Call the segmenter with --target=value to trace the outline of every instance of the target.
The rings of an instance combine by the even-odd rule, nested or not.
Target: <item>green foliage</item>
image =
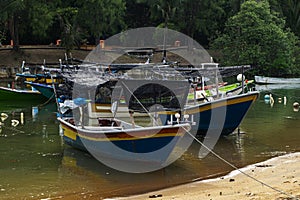
[[[0,9],[1,7],[0,14],[0,21],[6,24],[9,31],[11,37],[14,42],[14,49],[17,50],[19,49],[19,26],[20,20],[24,14],[24,9],[26,8],[25,3],[23,0],[1,0],[0,3]]]
[[[155,20],[151,19],[150,14],[150,5],[145,1],[135,0],[137,1],[130,0],[126,0],[126,7],[125,20],[126,24],[129,29],[133,28],[144,27],[150,27],[157,26],[158,22]]]
[[[97,44],[100,39],[105,39],[127,28],[137,28],[150,26],[161,27],[167,27],[182,32],[193,38],[207,48],[211,45],[214,49],[221,50],[223,57],[218,58],[223,65],[250,64],[257,66],[257,73],[262,73],[266,75],[277,75],[300,74],[300,54],[298,37],[300,36],[300,0],[294,0],[164,0],[50,0],[0,0],[0,42],[13,40],[16,50],[19,43],[28,44],[53,43],[58,39],[62,39],[62,44],[68,53],[84,41],[88,41],[93,44]]]
[[[63,8],[57,9],[56,14],[57,18],[60,23],[60,27],[62,31],[60,37],[62,40],[62,44],[66,49],[67,54],[69,54],[74,48],[74,47],[79,45],[81,37],[80,36],[80,30],[78,30],[77,26],[76,19],[78,12],[77,8],[71,7],[65,7]]]
[[[35,36],[42,37],[46,37],[47,32],[46,32],[51,25],[53,21],[53,19],[55,15],[56,14],[54,8],[50,5],[52,4],[48,4],[43,0],[35,0],[31,2],[29,0],[28,5],[28,19],[30,23],[29,24],[32,30],[32,34]]]
[[[286,22],[286,26],[290,28],[297,36],[300,36],[300,1],[298,0],[272,0],[270,3],[274,10],[278,11],[281,15],[281,16],[285,18]]]
[[[85,29],[99,42],[100,37],[105,38],[110,35],[120,32],[125,26],[125,22],[124,24],[123,18],[125,14],[125,2],[122,0],[93,0],[91,1],[83,1],[80,3],[80,7],[77,20],[81,27]]]
[[[181,7],[181,0],[151,0],[153,1],[145,0],[137,0],[137,2],[142,3],[146,3],[149,7],[150,18],[158,23],[157,26],[164,27],[170,27],[169,24],[173,24],[174,21],[178,19],[177,13]]]
[[[200,36],[198,40],[205,44],[209,39],[214,38],[215,33],[222,30],[224,24],[226,19],[226,13],[224,9],[226,7],[227,1],[225,0],[200,0],[196,1],[192,0],[182,0],[178,14],[178,15],[181,20],[177,20],[176,23],[179,28],[179,30],[193,38]]]
[[[257,67],[258,72],[267,75],[286,75],[291,73],[295,67],[295,60],[294,53],[297,39],[289,30],[285,30],[285,23],[283,19],[278,17],[276,13],[272,12],[267,1],[261,1],[249,0],[242,4],[240,12],[233,16],[227,21],[224,33],[219,36],[213,43],[213,48],[222,50],[223,56],[221,63],[228,65],[246,64],[250,64]]]

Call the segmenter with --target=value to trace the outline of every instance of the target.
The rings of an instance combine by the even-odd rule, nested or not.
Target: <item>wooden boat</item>
[[[255,82],[258,84],[300,84],[300,78],[283,78],[271,77],[259,76],[255,76]]]
[[[257,84],[255,85],[255,89],[258,91],[268,91],[273,90],[290,89],[295,89],[300,88],[300,83],[298,84]]]
[[[63,132],[63,140],[69,145],[89,152],[96,157],[100,157],[109,158],[115,160],[136,162],[149,163],[157,163],[162,165],[169,157],[176,145],[186,132],[190,130],[190,126],[188,123],[162,126],[144,127],[138,126],[134,126],[131,124],[120,120],[114,119],[102,118],[98,119],[98,123],[97,126],[76,126],[73,119],[66,119],[58,118]],[[146,156],[145,154],[157,151],[166,146],[163,151],[161,151],[159,156]],[[129,156],[123,153],[119,153],[123,151],[129,152]],[[119,148],[111,148],[111,145],[115,145]]]
[[[192,132],[195,131],[200,135],[204,135],[208,133],[214,132],[218,132],[222,135],[228,135],[232,133],[241,123],[246,114],[253,103],[257,99],[259,95],[259,91],[255,91],[242,94],[229,96],[221,98],[207,102],[203,102],[189,103],[184,107],[183,113],[189,115],[189,120],[195,123],[192,126]],[[108,114],[112,115],[111,106],[110,104],[105,106],[98,106],[98,111],[92,108],[92,113],[90,117],[99,117],[100,112],[104,116]],[[171,111],[167,112],[163,111],[165,112],[160,112],[160,117],[164,124],[168,124],[170,117],[165,116],[168,115],[175,114]],[[127,108],[123,113],[122,117],[129,116],[128,112],[128,108],[124,105],[123,106],[119,106],[118,111],[123,108]],[[91,104],[90,107],[93,107]]]
[[[35,74],[25,73],[17,73],[16,75],[17,79],[22,78],[25,80],[23,81],[32,82],[48,84],[51,84],[52,82],[57,83],[61,82],[61,77],[56,74],[52,75],[52,79],[51,80],[51,75],[48,73]]]
[[[53,86],[48,84],[39,83],[33,82],[29,82],[25,81],[24,83],[28,84],[34,88],[38,91],[45,97],[49,99],[51,98],[51,99],[55,97],[54,92]]]
[[[34,90],[20,89],[14,89],[0,86],[0,100],[3,101],[10,101],[14,100],[25,101],[39,100],[40,101],[45,100],[45,99],[42,94],[38,91]]]
[[[229,135],[239,126],[253,102],[257,99],[259,95],[259,91],[254,91],[243,94],[226,97],[215,100],[208,102],[201,103],[197,103],[194,105],[190,104],[186,106],[183,112],[189,115],[194,119],[192,121],[197,122],[192,126],[192,130],[196,131],[198,135],[216,134],[225,135]],[[173,112],[160,112],[161,119],[165,119],[169,120],[170,119],[164,115],[169,115]]]
[[[229,96],[237,95],[243,92],[242,85],[239,81],[238,83],[228,84],[230,85],[225,85],[218,87],[219,98],[217,95],[216,88],[212,88],[202,91],[203,90],[190,91],[188,98],[189,102],[191,103],[195,100],[195,96],[196,94],[196,99],[198,102],[208,100],[206,99],[223,98]],[[254,80],[246,80],[244,86],[244,90],[249,90],[248,86],[254,82]]]
[[[58,72],[62,72],[60,68],[49,68],[45,67],[45,63],[37,66],[25,67],[25,61],[23,61],[21,66],[22,72],[23,73],[16,73],[16,78],[18,79],[22,79],[23,81],[32,82],[42,83],[46,84],[50,84],[53,82],[57,83],[60,82],[61,82],[61,76],[59,76]]]

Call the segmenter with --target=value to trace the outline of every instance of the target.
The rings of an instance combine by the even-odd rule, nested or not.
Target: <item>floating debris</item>
[[[8,117],[9,116],[5,113],[1,113],[1,121],[4,122]]]
[[[261,165],[255,165],[255,167],[272,167],[274,165],[263,164],[259,164]]]
[[[299,103],[298,102],[294,102],[293,105],[294,110],[293,108],[294,112],[298,112],[299,110]]]
[[[150,195],[149,198],[156,198],[164,196],[161,194],[156,194],[158,195]]]
[[[19,121],[14,119],[12,120],[11,121],[11,126],[15,127],[19,125]]]
[[[24,123],[24,113],[22,111],[20,114],[20,119],[22,126]]]
[[[284,105],[288,104],[287,103],[287,98],[288,97],[284,96]]]

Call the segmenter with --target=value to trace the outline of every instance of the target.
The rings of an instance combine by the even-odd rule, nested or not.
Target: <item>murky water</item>
[[[232,168],[211,154],[202,159],[197,158],[200,146],[195,142],[181,158],[166,168],[155,172],[144,174],[130,174],[117,171],[103,165],[86,153],[74,149],[64,145],[60,136],[55,112],[56,108],[54,103],[36,107],[39,103],[30,102],[24,105],[17,102],[9,101],[9,103],[0,101],[0,113],[6,113],[9,117],[1,124],[0,143],[0,199],[37,199],[54,198],[73,199],[92,198],[99,199],[107,197],[128,195],[166,187],[222,174],[232,170]],[[275,101],[272,107],[264,102],[264,95],[269,92],[262,91],[259,99],[252,107],[240,127],[242,134],[234,134],[220,139],[215,147],[214,151],[233,164],[240,167],[267,159],[271,157],[291,152],[300,151],[300,112],[294,112],[292,105],[295,101],[300,102],[300,86],[299,88],[271,90]],[[14,127],[10,124],[12,119],[20,120],[22,112],[24,116],[24,123]],[[287,106],[278,103],[278,97],[287,96]]]

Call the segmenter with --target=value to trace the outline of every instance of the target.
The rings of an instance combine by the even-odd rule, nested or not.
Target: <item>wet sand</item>
[[[156,191],[151,192],[144,194],[127,197],[114,198],[116,199],[137,200],[151,199],[164,200],[192,200],[196,199],[231,200],[241,200],[245,199],[254,200],[281,200],[300,199],[300,152],[277,157],[260,163],[254,164],[238,170],[233,171],[225,176],[213,179],[205,180]]]

